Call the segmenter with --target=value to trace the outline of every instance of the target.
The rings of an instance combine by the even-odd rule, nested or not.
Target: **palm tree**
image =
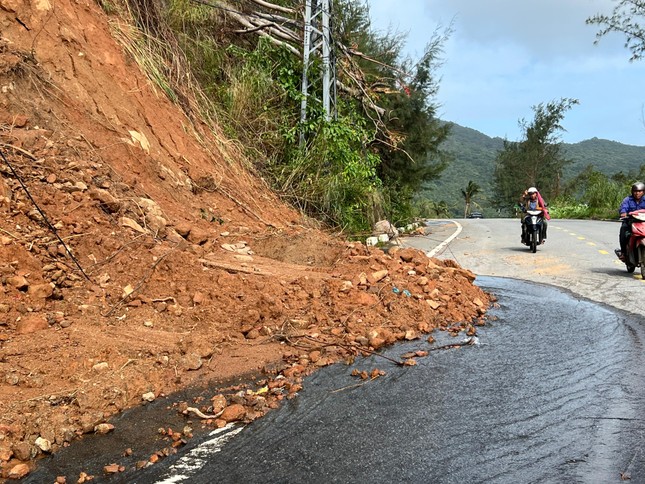
[[[448,204],[444,201],[439,201],[441,202],[433,202],[434,206],[434,210],[437,218],[448,218],[450,214],[450,212]]]
[[[465,219],[470,212],[470,208],[472,199],[476,194],[480,192],[481,188],[480,186],[471,180],[468,184],[465,190],[463,188],[461,191],[465,199],[465,208],[464,217]]]

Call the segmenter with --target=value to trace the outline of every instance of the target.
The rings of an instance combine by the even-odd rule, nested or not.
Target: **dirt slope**
[[[281,203],[257,176],[248,171],[233,144],[184,114],[151,84],[113,38],[114,24],[94,2],[70,0],[0,0],[0,148],[5,157],[0,165],[0,473],[5,479],[25,476],[41,457],[96,431],[110,431],[103,424],[117,412],[187,386],[257,372],[264,372],[268,391],[244,396],[220,395],[211,402],[185,403],[204,413],[226,412],[204,422],[216,426],[235,419],[253,420],[300,390],[300,378],[317,367],[366,353],[399,339],[419,337],[437,327],[474,332],[473,324],[480,324],[490,298],[471,283],[475,276],[453,263],[430,259],[412,249],[384,252],[337,240],[310,226],[298,213]]]

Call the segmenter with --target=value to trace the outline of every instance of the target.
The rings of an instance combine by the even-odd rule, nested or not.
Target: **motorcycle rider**
[[[629,213],[640,209],[645,209],[645,199],[643,196],[645,189],[645,183],[638,181],[631,186],[631,195],[624,198],[620,205],[619,212],[621,223],[619,236],[620,252],[616,251],[618,257],[623,261],[625,261],[627,250],[627,243],[629,236],[631,233],[631,220],[628,216]]]
[[[545,214],[542,225],[542,243],[546,242],[547,228],[547,220],[548,218],[546,208],[546,204],[540,195],[536,187],[531,187],[525,190],[519,200],[522,212],[524,213],[528,210],[542,210]],[[521,224],[522,228],[522,243],[526,243],[526,228],[524,222],[525,218],[522,214]]]

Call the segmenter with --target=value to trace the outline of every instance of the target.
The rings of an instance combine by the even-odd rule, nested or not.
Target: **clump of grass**
[[[178,98],[164,68],[165,64],[164,45],[160,40],[142,31],[134,26],[129,24],[125,24],[118,20],[113,20],[111,23],[113,34],[116,39],[122,46],[125,51],[142,69],[154,84],[160,88],[172,102],[177,102]]]
[[[119,6],[115,3],[109,0],[97,0],[98,4],[107,15],[114,15],[119,13],[120,11]]]

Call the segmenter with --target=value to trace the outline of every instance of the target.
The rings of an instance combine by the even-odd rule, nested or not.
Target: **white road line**
[[[462,230],[462,226],[458,222],[454,220],[449,220],[457,226],[457,230],[453,234],[432,250],[425,254],[429,257],[434,257],[437,253],[441,251],[453,240],[459,235]]]
[[[188,480],[206,464],[209,456],[220,451],[225,443],[245,427],[239,424],[236,429],[234,424],[228,424],[227,426],[213,431],[210,435],[215,437],[198,445],[181,458],[174,464],[170,466],[166,475],[158,484],[173,484],[183,482]]]

